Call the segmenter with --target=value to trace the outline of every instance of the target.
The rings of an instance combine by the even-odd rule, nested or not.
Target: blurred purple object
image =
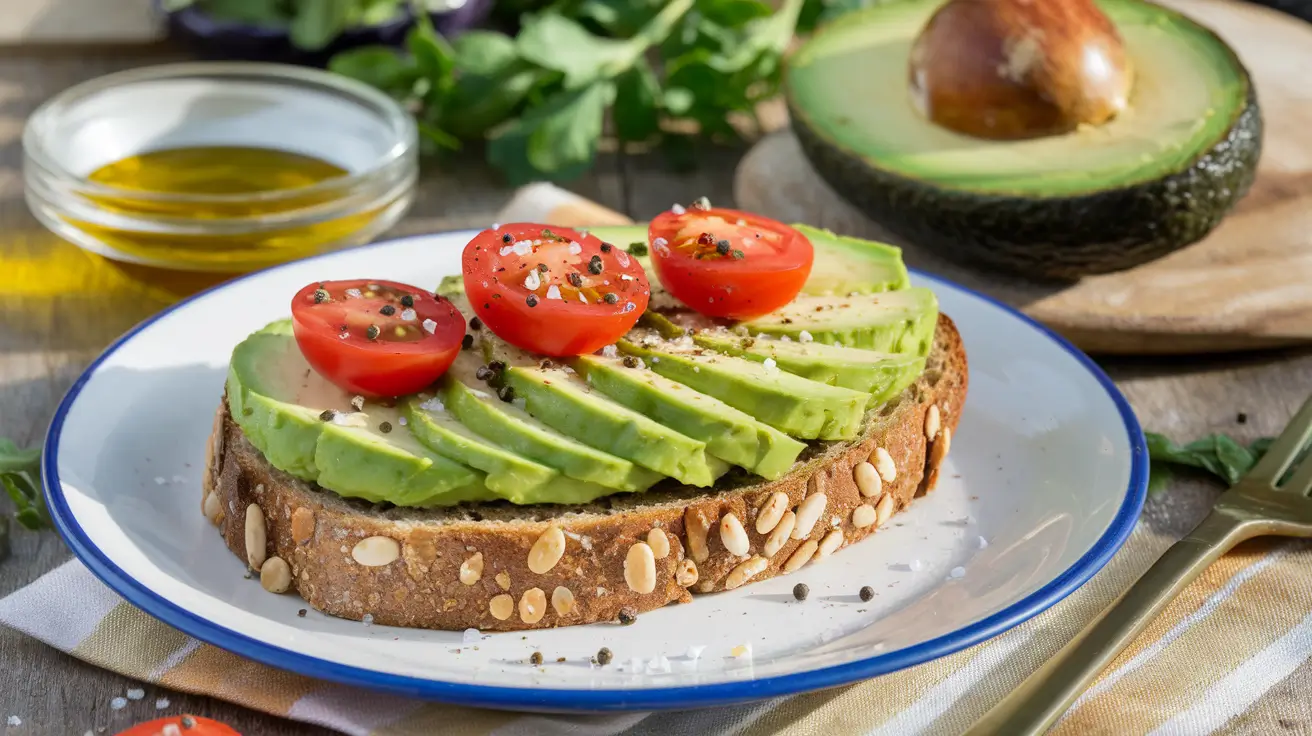
[[[165,15],[170,39],[180,42],[204,58],[214,60],[244,60],[278,62],[323,67],[334,54],[351,48],[379,44],[397,46],[403,44],[407,32],[413,24],[413,14],[408,10],[396,20],[380,25],[348,29],[326,47],[316,51],[306,51],[293,46],[285,29],[265,27],[215,18],[194,4],[170,14],[163,12],[160,0],[153,0],[156,11]],[[492,10],[493,0],[466,0],[463,4],[449,10],[430,14],[435,28],[441,35],[450,38],[483,22]]]

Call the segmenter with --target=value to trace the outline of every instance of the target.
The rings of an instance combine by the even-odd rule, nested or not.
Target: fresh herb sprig
[[[489,30],[469,31],[448,44],[422,16],[410,33],[404,50],[375,46],[343,52],[332,59],[329,69],[377,86],[411,107],[430,150],[459,147],[461,141],[486,140],[486,159],[512,183],[575,178],[593,164],[609,112],[615,135],[622,141],[658,144],[672,150],[687,144],[690,132],[716,138],[739,137],[741,124],[754,122],[758,104],[778,93],[783,53],[793,36],[804,0],[785,0],[777,11],[761,0],[557,0],[524,17],[517,37]]]
[[[1149,493],[1162,491],[1178,469],[1198,471],[1211,475],[1229,485],[1233,485],[1254,466],[1270,447],[1275,438],[1268,437],[1259,438],[1245,446],[1227,435],[1216,433],[1182,445],[1177,444],[1161,434],[1146,432],[1145,436],[1151,462],[1150,470]],[[1312,448],[1305,448],[1299,458],[1306,456]]]
[[[50,527],[50,519],[40,489],[40,451],[36,449],[19,449],[11,440],[0,438],[0,483],[15,506],[14,516],[21,525],[33,531]],[[9,555],[9,517],[0,516],[0,561]]]

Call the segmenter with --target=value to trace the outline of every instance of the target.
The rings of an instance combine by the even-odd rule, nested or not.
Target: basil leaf
[[[487,153],[489,162],[503,171],[512,185],[517,185],[538,179],[565,180],[578,176],[592,164],[601,133],[605,108],[613,96],[613,85],[606,82],[597,82],[581,89],[562,90],[526,112],[522,117],[508,123],[495,132],[488,144]]]
[[[298,5],[298,11],[291,20],[289,27],[289,36],[292,43],[298,48],[312,51],[324,48],[346,28],[351,10],[351,0],[319,0]]]
[[[491,76],[499,74],[519,60],[515,40],[504,34],[494,31],[473,30],[464,32],[452,44],[455,60],[455,66],[461,73],[478,75]]]
[[[419,77],[419,72],[416,66],[400,56],[393,48],[381,46],[370,46],[357,48],[335,55],[330,61],[328,67],[330,71],[364,82],[380,89],[396,97],[403,97],[412,92]]]
[[[641,141],[650,138],[659,131],[660,98],[661,91],[654,73],[645,61],[641,61],[617,80],[613,117],[616,135],[622,140]]]
[[[489,131],[505,121],[520,107],[530,92],[548,73],[517,60],[498,75],[465,75],[460,77],[449,94],[443,109],[440,113],[441,127],[461,139],[473,139],[482,137]]]
[[[23,450],[17,447],[11,440],[0,438],[0,473],[21,472],[36,472],[39,467],[39,462],[41,453],[39,449],[35,448]]]
[[[619,41],[593,35],[578,23],[554,12],[546,12],[530,19],[516,39],[516,47],[521,57],[544,68],[562,72],[565,76],[566,88],[581,87],[597,79],[613,76],[627,69],[644,48],[627,41]]]
[[[430,101],[436,104],[453,82],[452,75],[455,65],[454,53],[449,44],[437,34],[426,16],[421,16],[407,36],[406,46],[413,57],[419,73],[429,81],[430,85],[429,95]]]

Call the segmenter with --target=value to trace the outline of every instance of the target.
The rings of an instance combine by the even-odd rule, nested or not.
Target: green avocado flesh
[[[687,436],[704,442],[708,453],[768,479],[778,478],[790,469],[805,448],[804,444],[713,397],[695,390],[645,368],[625,366],[621,359],[586,354],[577,358],[573,364],[587,383],[614,400]]]
[[[813,381],[869,393],[871,405],[882,403],[895,396],[916,380],[924,369],[926,356],[915,353],[889,353],[817,343],[735,336],[726,331],[697,334],[693,340],[699,345],[729,355],[739,356],[756,361],[773,360],[779,368]]]
[[[797,438],[832,440],[851,439],[858,434],[869,396],[860,392],[815,382],[757,362],[729,356],[706,353],[694,347],[690,338],[684,338],[687,342],[653,339],[648,336],[639,342],[621,341],[620,349],[643,360],[655,372],[693,389],[715,397],[773,427]]]
[[[1230,52],[1209,31],[1169,10],[1136,0],[1101,0],[1097,3],[1118,29],[1134,68],[1135,79],[1128,110],[1102,126],[1080,128],[1067,134],[1012,141],[989,140],[960,134],[929,122],[911,104],[906,71],[913,41],[941,2],[937,0],[897,0],[849,15],[823,29],[791,58],[787,85],[792,105],[805,112],[808,127],[829,137],[837,146],[860,154],[884,169],[941,186],[988,192],[1058,196],[1151,180],[1183,168],[1222,136],[1245,105],[1249,80]]]
[[[923,371],[925,346],[931,338],[938,308],[931,292],[909,287],[898,249],[807,228],[817,253],[808,291],[785,309],[743,325],[760,336],[748,337],[701,320],[701,331],[688,333],[661,313],[648,312],[642,325],[612,347],[566,360],[547,360],[502,341],[485,328],[470,331],[473,340],[430,391],[384,403],[351,396],[316,373],[301,355],[288,320],[278,321],[250,336],[234,350],[227,386],[231,413],[250,440],[276,468],[345,496],[403,506],[447,506],[464,502],[583,503],[615,493],[644,491],[666,480],[696,487],[712,487],[732,466],[765,479],[780,478],[792,469],[811,441],[845,440],[858,436],[868,411],[903,391]],[[472,317],[459,280],[448,280],[439,289]],[[613,242],[645,237],[645,227],[598,235]]]
[[[445,494],[482,485],[481,473],[426,449],[403,428],[400,411],[369,402],[361,412],[351,406],[351,396],[319,376],[305,361],[293,337],[280,326],[272,326],[245,339],[234,351],[226,384],[230,413],[250,441],[276,468],[347,497],[414,506],[440,504]],[[326,409],[335,412],[328,422],[321,418]]]

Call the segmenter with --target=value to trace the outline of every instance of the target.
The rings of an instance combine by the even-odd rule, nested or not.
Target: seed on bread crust
[[[769,534],[778,524],[787,510],[789,501],[787,494],[780,492],[775,492],[768,497],[759,509],[755,525],[756,531],[760,534]]]
[[[809,540],[797,548],[785,563],[783,569],[787,573],[793,572],[805,565],[817,551],[818,543],[814,540]]]
[[[664,531],[658,528],[652,528],[647,535],[647,543],[651,548],[656,559],[664,559],[670,554],[670,546],[668,537]]]
[[[511,584],[511,579],[509,573],[503,570],[495,575],[494,579],[497,585],[504,591],[509,591]]]
[[[560,527],[553,525],[541,534],[532,547],[528,555],[528,568],[536,574],[543,574],[554,568],[564,554],[566,545],[566,538]]]
[[[803,539],[807,538],[826,509],[828,499],[826,494],[820,493],[808,497],[797,507],[795,527],[789,536],[794,539]]]
[[[352,550],[352,558],[358,563],[367,567],[379,567],[389,565],[400,557],[400,544],[390,537],[378,535],[366,538],[357,543]]]
[[[924,428],[925,436],[928,441],[933,442],[938,435],[941,427],[941,417],[939,407],[935,404],[931,404],[926,413]]]
[[[539,588],[535,587],[525,591],[519,602],[519,611],[521,620],[527,624],[536,624],[545,616],[547,605],[546,594]]]
[[[629,549],[624,564],[624,578],[630,589],[635,593],[644,594],[650,593],[655,589],[656,579],[655,559],[652,548],[645,542],[634,543]]]
[[[265,561],[267,552],[267,528],[265,516],[260,506],[253,503],[248,505],[246,511],[244,533],[247,563],[252,570],[259,571]]]
[[[575,599],[573,593],[567,588],[563,586],[557,586],[554,590],[551,599],[552,606],[558,616],[563,617],[569,616],[573,611],[575,607]]]
[[[937,440],[933,442],[929,449],[927,467],[928,469],[927,474],[931,477],[936,475],[950,448],[952,434],[950,428],[943,428],[940,436]]]
[[[734,567],[725,580],[725,590],[731,590],[736,589],[766,569],[769,563],[767,559],[758,555],[756,555]]]
[[[676,574],[676,582],[681,586],[686,588],[696,584],[699,578],[699,573],[695,562],[691,559],[685,558],[681,562]]]
[[[750,548],[750,541],[741,523],[733,513],[727,513],[720,521],[720,539],[726,550],[735,556],[741,557],[746,555]]]
[[[477,552],[462,563],[459,572],[459,578],[460,582],[467,586],[475,585],[481,578],[484,567],[484,561],[482,552]]]
[[[824,483],[820,473],[815,473],[808,479],[807,486],[808,495],[812,495],[824,492]]]
[[[851,516],[853,526],[857,528],[865,528],[873,525],[877,519],[876,508],[868,504],[862,504],[854,509]]]
[[[315,515],[309,508],[301,507],[293,511],[291,528],[293,540],[299,545],[303,545],[310,541],[314,534],[316,523]]]
[[[260,581],[263,588],[268,592],[278,594],[285,593],[290,587],[292,580],[290,566],[280,557],[274,556],[266,560],[260,569]]]
[[[840,548],[844,540],[844,536],[841,527],[830,531],[822,540],[818,546],[816,556],[817,560],[825,558]]]
[[[796,525],[796,515],[792,510],[788,510],[784,514],[767,539],[763,549],[764,556],[771,559],[787,542]]]
[[[216,526],[220,524],[222,513],[222,508],[221,503],[218,497],[219,493],[217,491],[207,495],[204,500],[203,505],[204,514],[209,521]]]
[[[885,484],[895,482],[897,474],[895,462],[888,450],[883,447],[877,447],[872,454],[870,460],[874,465]]]
[[[875,497],[882,493],[882,480],[874,465],[866,461],[857,464],[853,471],[854,481],[862,497]]]
[[[876,521],[877,526],[883,526],[892,515],[894,508],[895,502],[892,494],[886,494],[880,500],[876,507],[877,518]]]
[[[514,600],[510,595],[502,593],[492,598],[489,602],[489,611],[494,618],[503,621],[509,619],[513,612],[515,604]]]
[[[618,620],[621,626],[628,626],[636,623],[638,616],[637,610],[630,606],[625,606],[618,611]]]
[[[688,507],[685,512],[685,528],[688,548],[693,560],[700,563],[706,561],[709,557],[709,548],[707,544],[707,537],[712,522],[707,519],[702,509],[694,507]]]

